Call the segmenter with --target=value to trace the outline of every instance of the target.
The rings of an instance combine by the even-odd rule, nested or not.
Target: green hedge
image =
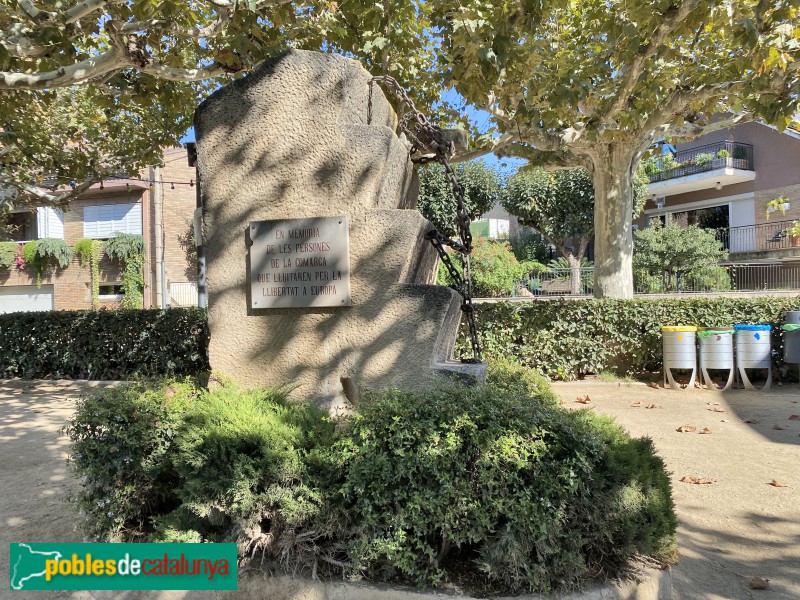
[[[205,311],[198,309],[172,309],[166,310],[62,311],[0,314],[0,378],[55,378],[115,380],[132,376],[193,375],[209,370],[207,355],[208,333]]]
[[[331,419],[319,409],[287,398],[290,388],[242,390],[224,381],[209,391],[182,381],[149,382],[100,390],[81,400],[64,430],[71,440],[70,468],[82,484],[73,499],[82,516],[77,521],[87,538],[98,541],[236,542],[241,559],[267,571],[316,574],[323,578],[365,579],[436,586],[446,582],[491,594],[576,588],[586,579],[618,576],[633,555],[646,555],[668,564],[675,560],[676,520],[668,475],[649,438],[632,439],[608,417],[561,408],[546,380],[507,361],[490,365],[488,383],[469,387],[450,384],[418,392],[391,390],[367,394],[353,414]]]
[[[513,356],[522,363],[549,377],[567,380],[608,369],[630,374],[660,370],[662,362],[662,345],[660,329],[662,325],[689,324],[703,326],[717,326],[738,323],[768,323],[773,325],[773,345],[776,369],[782,369],[782,337],[779,329],[784,310],[800,310],[800,297],[761,297],[757,298],[715,298],[566,300],[490,303],[476,304],[476,316],[486,359]],[[460,351],[467,351],[467,337],[463,322],[459,343]]]

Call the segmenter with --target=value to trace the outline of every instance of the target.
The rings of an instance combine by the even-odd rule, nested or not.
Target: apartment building
[[[734,289],[800,289],[800,154],[800,132],[790,128],[782,132],[763,123],[751,122],[715,132],[677,146],[673,152],[652,158],[645,164],[650,180],[649,189],[651,196],[642,215],[634,224],[634,229],[646,227],[655,219],[685,226],[694,225],[714,231],[730,255],[725,265],[736,269],[738,281]]]
[[[92,187],[71,203],[69,210],[63,211],[48,207],[15,211],[10,218],[11,230],[0,237],[4,241],[24,242],[44,238],[61,238],[71,247],[82,238],[105,240],[116,232],[142,235],[145,243],[144,287],[144,307],[184,306],[197,304],[196,263],[194,252],[192,222],[196,202],[195,167],[189,166],[186,149],[172,148],[165,151],[162,165],[153,167],[131,179],[111,179]],[[77,309],[91,309],[91,275],[88,266],[81,267],[76,256],[65,269],[50,269],[42,274],[41,285],[37,287],[35,274],[31,270],[12,266],[6,269],[0,268],[0,312]],[[117,307],[122,299],[121,267],[104,256],[100,263],[100,306],[107,308]]]

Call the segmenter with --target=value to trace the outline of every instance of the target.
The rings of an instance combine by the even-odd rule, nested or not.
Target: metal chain
[[[452,286],[462,297],[461,311],[465,314],[469,327],[472,353],[472,358],[461,358],[464,363],[481,363],[481,351],[474,314],[472,299],[470,256],[472,248],[472,236],[470,230],[470,217],[466,207],[463,192],[449,160],[455,152],[454,143],[446,138],[442,129],[434,125],[418,110],[402,86],[391,76],[376,76],[369,81],[368,114],[368,124],[372,118],[372,87],[375,82],[383,82],[388,85],[393,93],[409,110],[399,118],[399,127],[412,144],[411,159],[415,164],[425,164],[431,162],[437,162],[442,165],[457,203],[456,224],[459,240],[454,240],[445,236],[435,228],[425,233],[425,239],[431,242],[452,279],[456,284]],[[462,274],[457,270],[444,246],[449,247],[458,252],[462,263]]]

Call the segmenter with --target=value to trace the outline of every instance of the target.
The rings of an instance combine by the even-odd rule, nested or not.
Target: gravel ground
[[[762,599],[769,600],[800,600],[800,420],[789,420],[790,415],[800,415],[800,389],[796,386],[777,388],[771,393],[654,389],[639,383],[574,382],[553,385],[568,408],[587,408],[611,414],[635,436],[650,435],[670,469],[680,522],[679,539],[681,562],[673,571],[674,600]],[[0,575],[0,598],[132,598],[145,595],[123,593],[12,593],[8,591],[8,542],[81,541],[74,529],[75,516],[64,501],[76,484],[68,475],[64,461],[69,443],[58,432],[74,409],[74,402],[86,390],[109,383],[0,381]],[[750,577],[769,579],[769,591],[749,590]],[[686,475],[715,480],[709,485],[694,485],[678,481]],[[147,593],[148,598],[180,599],[184,592]],[[680,433],[675,430],[687,424],[697,428],[694,433]],[[591,397],[587,406],[574,401],[578,395]],[[787,487],[769,485],[775,479]],[[704,427],[711,430],[711,434],[698,434]]]
[[[565,407],[576,409],[587,408],[612,415],[634,436],[651,436],[670,473],[680,524],[678,535],[680,562],[673,570],[674,600],[762,599],[800,600],[800,421],[789,418],[800,413],[800,386],[776,387],[769,393],[734,390],[724,392],[696,389],[675,391],[629,382],[608,383],[584,381],[553,384]],[[769,590],[750,590],[751,577],[769,579]],[[714,483],[697,485],[679,481],[688,475],[710,480]],[[677,428],[687,425],[697,428],[695,432],[679,433]],[[588,395],[591,401],[585,405],[576,402],[576,397]],[[773,480],[787,487],[774,487]],[[707,427],[711,433],[698,433]]]

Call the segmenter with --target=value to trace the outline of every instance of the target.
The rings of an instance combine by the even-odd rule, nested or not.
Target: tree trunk
[[[571,288],[570,293],[573,295],[580,295],[582,291],[581,280],[581,258],[576,256],[572,253],[568,253],[566,256],[570,269],[570,278]]]
[[[594,289],[596,297],[629,298],[633,296],[632,254],[633,250],[632,225],[633,195],[633,165],[636,145],[622,142],[597,147],[592,154],[593,178],[595,201],[594,219],[595,229],[595,272]]]

